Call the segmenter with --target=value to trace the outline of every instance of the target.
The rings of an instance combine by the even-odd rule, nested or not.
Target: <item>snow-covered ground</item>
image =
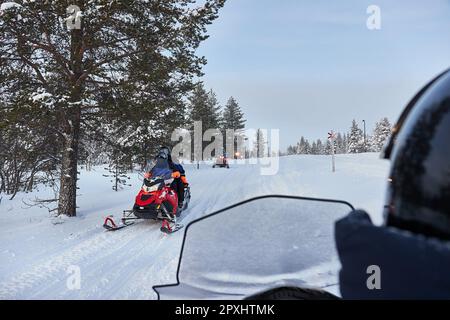
[[[105,215],[114,214],[119,217],[122,210],[130,208],[141,182],[138,173],[130,175],[133,186],[118,192],[113,192],[109,180],[101,175],[105,173],[101,166],[89,172],[81,170],[80,184],[79,209],[77,218],[52,218],[45,208],[26,208],[22,201],[44,195],[46,190],[31,194],[20,194],[10,202],[4,194],[0,206],[0,299],[155,299],[156,295],[152,289],[153,285],[176,282],[175,276],[182,239],[183,231],[170,235],[164,235],[159,230],[160,225],[156,222],[146,221],[116,232],[105,232],[102,225]],[[268,194],[282,194],[347,200],[358,208],[367,209],[376,224],[382,222],[381,214],[389,163],[373,153],[353,155],[337,155],[336,160],[337,172],[331,173],[330,156],[292,156],[280,158],[278,174],[269,176],[260,175],[259,165],[232,165],[230,169],[213,169],[208,165],[202,165],[199,171],[193,165],[185,165],[192,192],[190,207],[183,220],[184,225],[194,219],[226,206],[251,197]],[[66,283],[73,271],[70,266],[78,266],[81,273],[80,290],[70,290]]]

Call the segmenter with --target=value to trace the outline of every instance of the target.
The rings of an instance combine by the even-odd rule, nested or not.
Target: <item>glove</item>
[[[151,177],[151,173],[149,172],[145,172],[144,174],[144,178],[147,179]]]
[[[180,172],[176,171],[172,173],[172,177],[176,179],[176,178],[180,178]]]
[[[185,185],[189,185],[188,184],[186,176],[181,176],[181,180]]]

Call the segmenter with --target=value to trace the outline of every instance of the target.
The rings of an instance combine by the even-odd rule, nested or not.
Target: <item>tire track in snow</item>
[[[28,270],[13,277],[7,281],[0,283],[0,299],[37,298],[64,298],[83,299],[110,298],[153,299],[157,297],[152,289],[153,285],[176,281],[175,275],[181,246],[183,231],[169,236],[162,235],[159,231],[160,223],[150,223],[143,221],[133,226],[114,233],[101,231],[97,234],[85,235],[89,237],[71,247],[64,249],[47,260],[32,264]],[[181,221],[185,226],[191,221],[213,211],[247,198],[248,190],[244,190],[249,186],[245,182],[250,175],[257,174],[256,170],[241,170],[240,165],[230,169],[215,169],[203,170],[192,177],[192,189],[193,195],[189,208]],[[66,270],[71,265],[81,266],[81,290],[69,290],[66,286],[67,275]],[[214,179],[206,179],[208,184],[194,182],[197,178],[201,181],[206,181],[202,175],[211,175]],[[258,190],[253,190],[257,194]]]
[[[46,261],[33,265],[30,270],[14,276],[10,280],[0,283],[0,299],[17,299],[23,297],[29,298],[33,296],[33,291],[36,291],[41,294],[47,285],[53,281],[63,281],[65,286],[67,277],[66,270],[71,265],[80,265],[83,260],[92,259],[110,253],[118,242],[127,240],[131,235],[127,233],[116,233],[104,232],[102,228],[98,235],[87,239],[69,249],[57,254]],[[133,238],[137,237],[148,230],[143,229],[140,233],[134,235]]]
[[[156,295],[151,286],[162,284],[175,283],[176,279],[176,273],[183,236],[183,232],[172,234],[165,242],[163,250],[152,256],[155,263],[130,277],[127,282],[121,293],[113,296],[115,298],[138,299],[155,299]],[[220,176],[213,180],[214,182],[207,185],[195,184],[195,179],[192,188],[193,197],[191,200],[189,208],[181,222],[186,225],[191,221],[224,206],[229,204],[222,205],[224,198],[229,201],[230,193],[226,192],[235,187],[236,176],[242,176],[242,173],[229,174],[228,170],[219,171],[219,169],[213,169],[213,171],[207,170],[201,174],[215,174]],[[218,190],[211,194],[210,190]]]

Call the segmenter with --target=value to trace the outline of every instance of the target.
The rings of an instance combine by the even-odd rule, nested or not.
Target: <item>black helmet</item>
[[[384,151],[384,157],[392,160],[385,210],[386,225],[392,226],[429,236],[445,239],[450,239],[450,69],[435,78],[422,89],[411,101],[405,109],[396,125],[393,129],[393,133]]]
[[[157,158],[169,159],[171,155],[170,149],[166,146],[164,146],[160,148],[157,155]]]

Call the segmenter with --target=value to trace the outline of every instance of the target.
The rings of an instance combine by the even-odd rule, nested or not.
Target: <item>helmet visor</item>
[[[168,148],[166,147],[164,147],[159,150],[158,155],[159,158],[168,159],[168,158],[170,154],[170,152]]]

